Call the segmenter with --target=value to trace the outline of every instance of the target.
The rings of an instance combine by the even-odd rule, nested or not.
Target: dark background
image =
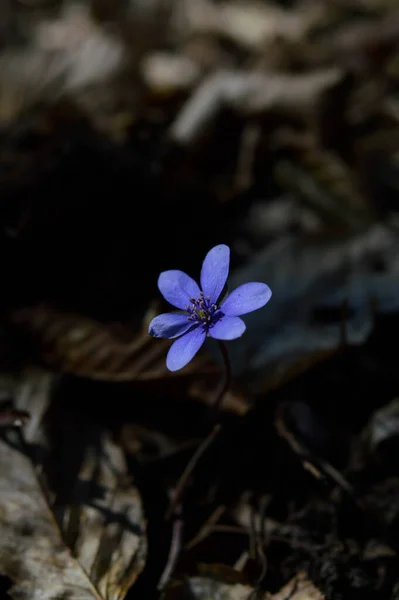
[[[127,424],[140,424],[150,437],[160,431],[170,436],[176,447],[210,431],[209,406],[219,373],[220,358],[210,343],[182,376],[168,377],[164,363],[168,345],[148,338],[133,354],[123,346],[145,338],[149,319],[165,307],[155,284],[160,271],[178,267],[197,279],[205,253],[215,244],[227,243],[232,251],[230,289],[246,281],[265,281],[274,293],[267,307],[246,317],[246,336],[229,344],[234,376],[233,392],[221,413],[224,433],[200,464],[185,498],[184,517],[188,542],[220,502],[232,509],[247,490],[257,511],[262,497],[268,495],[268,517],[278,523],[278,532],[265,543],[268,567],[260,578],[257,560],[244,571],[249,584],[274,593],[301,570],[329,598],[395,598],[398,590],[397,567],[399,503],[398,423],[394,400],[398,393],[399,274],[398,201],[399,14],[394,2],[350,0],[261,3],[213,2],[209,4],[170,3],[111,2],[95,0],[79,9],[68,3],[10,0],[4,4],[0,37],[0,153],[1,349],[2,370],[8,374],[34,364],[60,375],[50,427],[63,422],[63,410],[81,423],[107,425],[117,437]],[[144,444],[137,456],[127,453],[148,513],[149,557],[147,567],[131,593],[143,598],[156,597],[156,584],[166,559],[171,527],[162,523],[167,497],[191,454],[184,452],[158,469],[139,466],[149,450]],[[220,563],[232,568],[247,542],[243,536],[218,533],[181,555],[175,571],[176,581],[194,573],[200,563]],[[78,323],[94,341],[89,354],[66,336]],[[371,442],[381,408],[389,410],[379,442]],[[282,433],[281,422],[299,444],[295,449]],[[180,132],[184,118],[193,124],[186,136]],[[232,511],[225,524],[237,526]],[[199,101],[204,118],[191,107]],[[151,456],[162,452],[155,444]]]

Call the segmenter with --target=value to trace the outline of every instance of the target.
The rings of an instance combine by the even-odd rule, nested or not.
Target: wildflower
[[[238,286],[225,300],[219,301],[228,276],[230,257],[230,248],[222,244],[210,249],[203,262],[200,278],[202,291],[192,278],[180,270],[170,270],[161,273],[158,280],[158,288],[165,299],[173,306],[184,311],[183,313],[167,313],[159,315],[152,320],[149,327],[149,334],[158,338],[178,339],[171,346],[168,353],[166,363],[169,370],[176,371],[186,366],[202,346],[207,336],[220,340],[232,340],[241,336],[247,327],[239,316],[258,309],[265,305],[271,297],[271,289],[265,283],[251,282]]]

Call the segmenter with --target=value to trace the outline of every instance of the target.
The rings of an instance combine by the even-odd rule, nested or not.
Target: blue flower
[[[184,311],[183,313],[165,313],[154,318],[149,325],[149,334],[158,338],[178,339],[170,347],[166,362],[167,368],[171,371],[176,371],[186,366],[202,346],[207,336],[220,340],[232,340],[241,336],[247,327],[239,316],[258,309],[265,305],[271,297],[271,290],[266,284],[255,282],[247,283],[239,286],[225,299],[220,304],[220,298],[228,276],[230,257],[230,248],[225,245],[218,245],[211,249],[206,256],[203,263],[200,278],[202,291],[194,280],[181,270],[170,270],[161,273],[158,280],[158,287],[164,298],[173,306]]]

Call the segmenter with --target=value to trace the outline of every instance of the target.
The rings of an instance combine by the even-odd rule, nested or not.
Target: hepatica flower
[[[268,302],[271,296],[271,289],[264,283],[252,282],[240,285],[221,301],[220,297],[227,281],[230,258],[230,248],[225,245],[218,245],[211,249],[206,256],[203,263],[200,276],[201,289],[190,276],[179,270],[169,270],[161,273],[158,280],[158,286],[162,295],[170,304],[185,312],[174,312],[162,314],[154,318],[149,325],[149,334],[158,338],[178,339],[171,346],[168,353],[166,363],[169,370],[176,371],[186,366],[202,346],[207,336],[220,340],[234,340],[244,333],[246,326],[240,316],[261,308]]]

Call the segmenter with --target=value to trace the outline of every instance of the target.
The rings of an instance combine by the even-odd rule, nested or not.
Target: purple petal
[[[197,327],[184,335],[173,343],[169,350],[166,361],[167,368],[171,371],[176,371],[182,368],[188,364],[198,351],[204,342],[206,337],[206,334],[203,327]]]
[[[149,326],[149,334],[157,338],[165,338],[172,339],[184,334],[193,326],[192,321],[188,321],[188,314],[170,313],[165,313],[153,318]]]
[[[161,273],[158,279],[158,287],[161,293],[169,303],[176,307],[184,310],[189,303],[189,298],[193,297],[197,299],[200,293],[199,287],[195,281],[185,273],[179,270],[169,270]]]
[[[239,286],[228,296],[221,306],[221,310],[224,312],[226,316],[239,316],[251,312],[260,308],[268,302],[272,294],[270,289],[265,283],[251,282]]]
[[[239,337],[245,332],[246,326],[244,322],[238,317],[228,317],[226,316],[218,321],[209,331],[209,335],[213,338],[221,340],[231,340],[235,339]]]
[[[221,244],[211,249],[206,256],[203,263],[200,278],[201,286],[205,296],[209,296],[212,303],[216,303],[225,285],[228,276],[230,257],[230,250],[228,246]]]

